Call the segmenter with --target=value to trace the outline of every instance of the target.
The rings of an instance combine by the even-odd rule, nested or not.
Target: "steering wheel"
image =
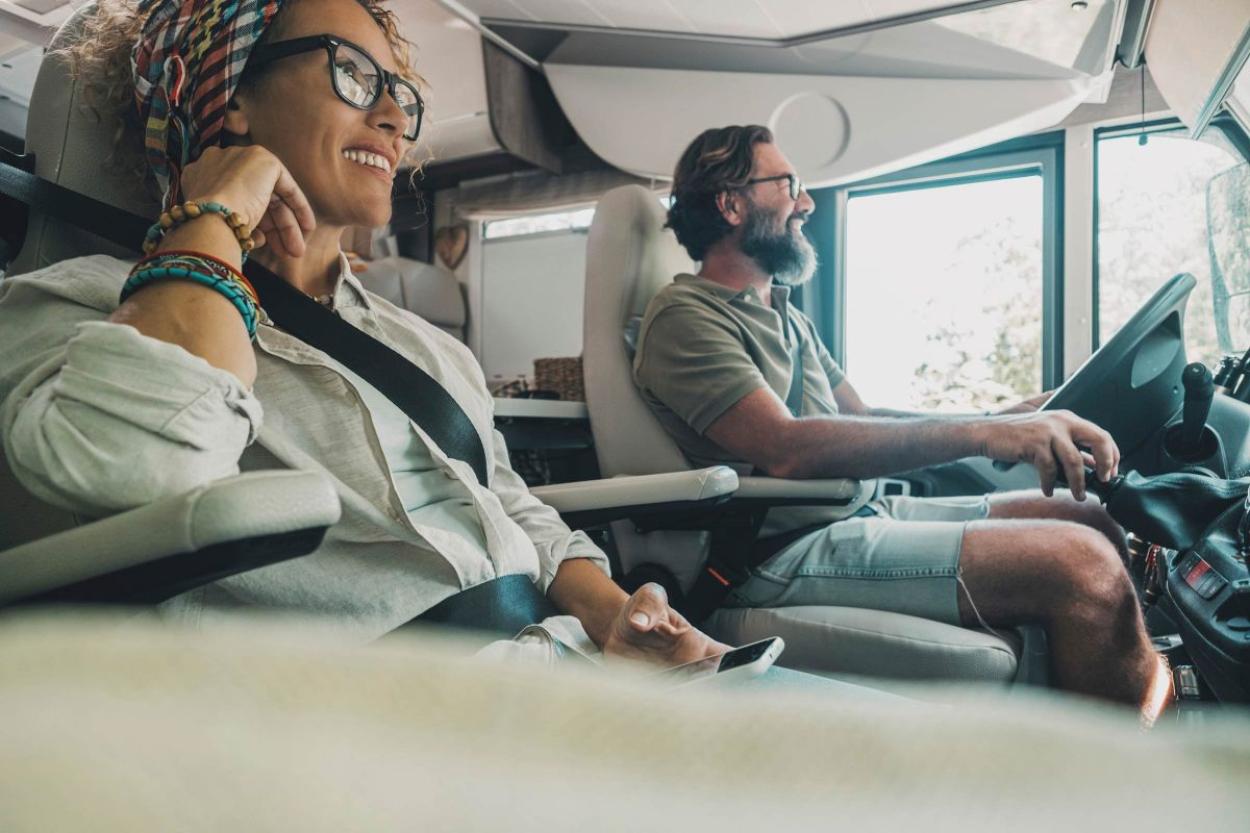
[[[1054,394],[1043,406],[1043,410],[1067,409],[1099,425],[1112,435],[1125,459],[1134,452],[1175,414],[1183,400],[1181,373],[1186,363],[1183,323],[1186,304],[1197,282],[1191,274],[1183,273],[1175,276],[1160,287],[1110,340],[1099,348]]]

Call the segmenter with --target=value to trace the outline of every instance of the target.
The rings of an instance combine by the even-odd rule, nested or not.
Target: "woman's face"
[[[399,162],[411,145],[403,137],[407,116],[385,90],[370,111],[360,110],[345,103],[334,92],[325,49],[285,57],[266,66],[254,82],[239,89],[231,103],[225,128],[244,142],[264,146],[283,162],[305,193],[320,225],[378,227],[390,221],[392,184]],[[362,47],[385,69],[394,73],[399,69],[383,30],[355,0],[297,0],[281,12],[275,24],[279,27],[270,44],[323,33],[335,35]],[[363,161],[365,152],[384,159],[387,171]]]

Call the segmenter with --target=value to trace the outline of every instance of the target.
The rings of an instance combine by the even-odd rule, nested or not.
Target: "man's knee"
[[[1127,553],[1124,531],[1096,499],[1088,498],[1084,501],[1078,501],[1066,494],[1057,492],[1054,497],[1046,498],[1038,491],[1004,493],[992,499],[991,517],[1005,519],[1031,519],[1065,521],[1078,524],[1099,531],[1110,541],[1122,557]]]
[[[1052,613],[1100,624],[1136,614],[1136,597],[1129,577],[1116,547],[1100,532],[1091,527],[1069,522],[1058,527],[1048,539],[1043,559],[1046,565],[1042,584],[1049,592]]]
[[[1127,554],[1127,542],[1123,528],[1111,517],[1103,506],[1096,501],[1090,499],[1082,503],[1073,501],[1074,513],[1073,520],[1085,526],[1098,531],[1112,544],[1119,559],[1123,562]]]

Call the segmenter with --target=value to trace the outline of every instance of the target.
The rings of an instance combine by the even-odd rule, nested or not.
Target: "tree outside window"
[[[1104,136],[1098,141],[1098,278],[1099,342],[1105,342],[1165,280],[1180,272],[1192,273],[1199,281],[1188,303],[1185,325],[1187,357],[1214,366],[1223,353],[1244,351],[1250,342],[1250,169],[1231,149],[1188,138],[1182,130],[1147,134],[1144,145],[1138,133]]]

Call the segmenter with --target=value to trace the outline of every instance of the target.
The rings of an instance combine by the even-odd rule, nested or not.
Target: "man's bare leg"
[[[990,519],[1030,519],[1067,520],[1098,530],[1113,544],[1123,560],[1127,563],[1128,552],[1125,532],[1109,515],[1096,497],[1090,496],[1083,502],[1076,500],[1069,492],[1057,489],[1053,497],[1047,498],[1038,490],[998,493],[990,496]]]
[[[1057,685],[1067,690],[1140,707],[1159,670],[1159,659],[1147,636],[1132,583],[1117,550],[1102,531],[1069,520],[992,520],[969,522],[962,544],[960,566],[963,582],[958,599],[962,621],[971,628],[979,625],[979,618],[994,626],[1040,623],[1046,631]]]

